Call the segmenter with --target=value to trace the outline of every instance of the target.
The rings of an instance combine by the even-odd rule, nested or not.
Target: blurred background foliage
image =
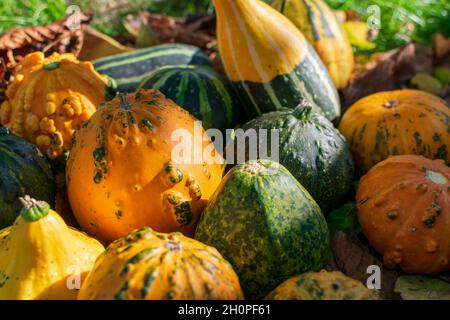
[[[189,14],[207,12],[212,12],[212,7],[209,0],[0,0],[0,34],[11,28],[17,26],[45,25],[64,16],[68,7],[73,4],[77,5],[83,10],[90,10],[94,12],[93,26],[101,31],[113,36],[124,31],[121,21],[128,13],[136,13],[140,10],[148,10],[152,12],[181,17]],[[450,0],[325,0],[332,8],[343,10],[354,10],[365,20],[372,15],[367,9],[372,5],[377,5],[380,9],[380,23],[381,29],[376,39],[376,51],[385,51],[402,45],[412,40],[423,43],[429,42],[432,34],[438,31],[450,37]]]

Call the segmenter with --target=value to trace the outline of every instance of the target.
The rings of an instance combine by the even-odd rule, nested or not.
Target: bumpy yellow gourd
[[[16,220],[13,226],[0,231],[0,300],[18,299],[22,300],[29,299],[75,299],[81,284],[87,274],[91,269],[97,257],[104,251],[104,247],[96,240],[79,231],[69,228],[58,214],[52,210],[48,204],[42,201],[37,201],[27,196],[21,200],[24,206],[20,215]]]
[[[10,128],[13,133],[24,138],[38,146],[42,152],[53,158],[58,156],[64,150],[70,148],[72,133],[95,112],[98,105],[107,98],[115,93],[109,79],[96,72],[91,63],[78,61],[73,54],[62,54],[54,53],[46,58],[42,52],[35,52],[24,57],[15,74],[13,82],[9,86],[6,91],[7,100],[0,107],[0,125]]]

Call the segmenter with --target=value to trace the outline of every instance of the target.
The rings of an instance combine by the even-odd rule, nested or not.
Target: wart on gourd
[[[222,167],[218,161],[207,159],[205,164],[179,164],[171,161],[171,153],[176,142],[172,141],[170,137],[174,128],[184,128],[191,131],[194,127],[195,119],[170,100],[166,99],[154,89],[124,96],[120,96],[105,105],[91,117],[89,126],[81,129],[77,135],[78,142],[69,158],[67,175],[72,177],[68,190],[70,201],[77,219],[86,231],[96,235],[106,241],[111,241],[143,224],[143,220],[148,225],[162,231],[181,231],[192,234],[198,216],[216,185],[220,182]],[[176,204],[168,202],[165,198],[166,192],[181,192],[180,200]],[[78,185],[86,189],[86,182],[93,191],[87,195],[79,189]],[[88,223],[94,220],[92,214],[102,227],[95,228]],[[146,101],[153,101],[164,108],[148,105]],[[126,188],[118,189],[118,182],[126,184]],[[116,213],[119,209],[123,213],[120,220]],[[128,174],[130,167],[138,174]],[[148,196],[154,197],[150,205]],[[120,207],[114,203],[120,200]],[[129,128],[123,128],[124,122]],[[89,207],[81,208],[88,203]],[[85,161],[86,157],[92,160]]]

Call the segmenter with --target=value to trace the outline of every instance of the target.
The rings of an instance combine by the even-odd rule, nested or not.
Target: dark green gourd
[[[34,198],[53,204],[55,199],[55,181],[46,159],[36,147],[25,140],[12,134],[5,127],[0,127],[0,229],[13,224],[21,209],[22,205],[19,198],[28,195]]]
[[[230,84],[225,78],[216,73],[213,69],[203,66],[183,65],[160,67],[148,77],[144,79],[138,87],[146,90],[152,88],[162,91],[166,97],[174,101],[202,122],[204,129],[216,128],[222,131],[233,128],[237,124],[238,118],[238,110],[235,97]]]
[[[354,167],[350,151],[345,139],[333,125],[330,121],[323,116],[312,111],[308,105],[302,104],[295,109],[287,109],[264,114],[242,126],[243,130],[253,129],[279,129],[279,162],[289,170],[300,183],[304,186],[319,205],[325,214],[339,206],[340,202],[350,189],[354,175]],[[268,133],[265,145],[271,146],[271,135]]]

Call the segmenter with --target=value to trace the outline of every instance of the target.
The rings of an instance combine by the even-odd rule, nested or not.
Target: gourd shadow
[[[64,278],[56,282],[49,286],[38,295],[36,296],[35,300],[76,300],[78,293],[79,289],[69,289],[67,285],[68,277],[64,277]],[[80,283],[82,284],[87,275],[90,271],[85,271],[78,275],[70,275],[69,277],[73,278],[80,277]]]

